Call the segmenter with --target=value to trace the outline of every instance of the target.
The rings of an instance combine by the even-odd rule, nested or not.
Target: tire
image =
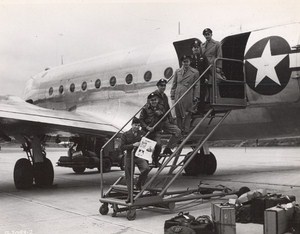
[[[127,215],[126,216],[129,221],[135,220],[136,218],[136,210],[134,209],[130,209],[127,211]]]
[[[72,168],[75,173],[78,174],[83,174],[86,168],[84,167],[74,167]]]
[[[198,152],[186,167],[184,170],[186,174],[186,175],[191,176],[196,176],[202,173],[203,173],[203,156],[199,153]],[[189,152],[186,157],[186,161],[189,157],[193,152]]]
[[[35,184],[39,186],[50,186],[53,184],[54,176],[54,172],[52,162],[47,158],[45,158],[43,163],[35,163],[33,167],[34,172],[34,176]]]
[[[15,187],[18,189],[28,189],[32,187],[33,181],[33,167],[31,163],[28,159],[22,158],[17,161],[14,168],[14,179]]]
[[[108,204],[107,203],[103,203],[100,207],[99,209],[99,213],[102,215],[107,215],[109,211]]]
[[[111,166],[112,166],[111,162],[109,158],[104,158],[103,161],[103,166],[102,164],[103,168],[103,171],[104,173],[112,171],[111,170]]]
[[[207,175],[213,175],[215,172],[217,168],[217,161],[213,153],[209,152],[211,153],[208,155],[204,155],[204,161],[203,159],[204,167],[204,173]]]

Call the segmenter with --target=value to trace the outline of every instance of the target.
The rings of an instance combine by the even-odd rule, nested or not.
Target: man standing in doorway
[[[207,58],[208,64],[209,65],[214,65],[214,62],[216,58],[222,58],[223,56],[222,54],[221,43],[212,39],[212,30],[209,28],[207,28],[203,30],[203,34],[206,40],[207,41],[200,45],[204,56]],[[220,74],[221,74],[222,70],[222,61],[220,60],[215,64],[216,66],[216,72]],[[213,71],[213,67],[212,67],[209,72],[208,84],[211,85],[212,85],[213,79],[212,81]],[[210,98],[206,96],[206,100]],[[209,95],[209,92],[207,92],[207,95]]]

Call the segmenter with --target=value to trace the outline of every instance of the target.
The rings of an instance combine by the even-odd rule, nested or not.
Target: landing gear
[[[204,155],[204,161],[203,159],[204,167],[204,173],[208,175],[213,175],[215,172],[217,168],[217,161],[213,153],[209,152],[211,153],[208,155]]]
[[[28,189],[32,187],[33,181],[33,167],[31,163],[28,159],[22,158],[16,162],[14,169],[14,179],[15,187],[18,189]]]
[[[54,172],[53,167],[51,162],[48,158],[44,158],[44,162],[34,163],[33,170],[34,168],[34,176],[35,184],[39,186],[50,186],[53,184],[54,176]]]
[[[28,189],[32,187],[34,181],[37,186],[50,186],[53,184],[54,174],[53,166],[51,161],[46,157],[46,153],[42,145],[42,141],[40,137],[34,136],[31,138],[24,137],[25,141],[22,145],[23,150],[26,152],[28,159],[23,158],[18,160],[15,165],[14,170],[14,181],[16,189]]]
[[[199,154],[198,152],[191,161],[184,170],[185,170],[186,175],[192,176],[196,176],[202,174],[209,175],[213,175],[215,172],[217,168],[217,161],[213,153],[210,152],[209,154],[205,155],[203,150],[201,150]],[[189,152],[186,157],[187,158],[193,153],[191,152]]]

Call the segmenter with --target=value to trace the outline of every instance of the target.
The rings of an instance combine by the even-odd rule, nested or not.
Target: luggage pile
[[[196,218],[192,215],[190,215],[187,211],[186,213],[180,212],[178,215],[170,219],[165,221],[164,228],[164,230],[165,234],[215,234],[214,225],[212,221],[209,216],[199,216]]]
[[[264,225],[264,234],[280,234],[287,233],[300,234],[300,209],[299,205],[295,203],[296,199],[294,195],[289,195],[289,196],[276,193],[267,193],[263,188],[258,190],[253,190],[243,194],[237,199],[236,206],[236,222],[245,223],[255,223]]]
[[[196,218],[188,213],[180,213],[175,217],[165,221],[164,230],[166,234],[227,234],[236,234],[235,211],[235,207],[232,205],[215,203],[217,204],[212,204],[212,219],[208,216],[204,215]]]
[[[264,225],[264,234],[300,234],[300,205],[296,204],[296,199],[294,195],[288,196],[276,193],[268,193],[263,189],[246,192],[236,199],[229,199],[229,201],[225,203],[211,203],[211,217],[204,215],[196,218],[188,213],[180,212],[177,216],[165,221],[164,228],[165,234],[236,234],[236,222],[245,223],[255,223]]]

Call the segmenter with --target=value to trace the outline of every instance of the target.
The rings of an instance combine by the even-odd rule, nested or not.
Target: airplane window
[[[114,76],[110,78],[110,84],[111,86],[115,86],[116,84],[116,77]]]
[[[151,80],[152,76],[152,75],[151,71],[147,71],[144,75],[144,80],[147,82]]]
[[[95,82],[95,86],[98,90],[100,88],[101,84],[101,80],[99,79],[98,78]]]
[[[73,82],[70,86],[70,91],[73,92],[74,92],[75,88],[75,84]]]
[[[64,90],[64,89],[63,85],[60,85],[59,89],[59,93],[62,94]]]
[[[168,79],[173,75],[173,69],[170,67],[169,67],[165,69],[164,73],[164,77]]]
[[[133,79],[133,78],[132,74],[128,74],[125,79],[125,80],[127,84],[131,84]]]
[[[49,90],[49,95],[51,96],[53,93],[53,87],[50,87]]]
[[[84,81],[81,86],[81,88],[84,92],[86,90],[87,86],[87,85],[86,81]]]

